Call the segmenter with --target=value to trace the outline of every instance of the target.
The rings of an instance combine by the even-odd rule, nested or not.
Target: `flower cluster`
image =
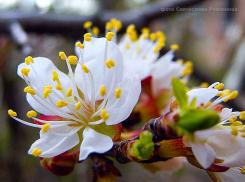
[[[18,67],[17,74],[28,84],[24,89],[27,100],[33,109],[27,112],[27,117],[33,119],[34,123],[28,122],[17,117],[17,113],[11,109],[7,112],[15,120],[26,125],[40,129],[40,138],[32,144],[28,153],[40,158],[42,166],[58,175],[65,175],[71,172],[78,161],[84,160],[89,156],[95,160],[95,165],[103,163],[109,168],[103,172],[96,170],[96,179],[114,179],[121,174],[105,156],[95,154],[101,154],[113,156],[121,163],[133,162],[144,163],[145,168],[155,172],[170,162],[174,170],[182,166],[184,157],[193,165],[206,171],[214,181],[243,181],[245,172],[245,156],[243,152],[245,145],[245,126],[242,121],[237,121],[238,116],[241,120],[245,120],[245,111],[240,112],[234,111],[230,108],[224,108],[221,104],[237,97],[239,92],[224,89],[224,84],[217,82],[209,86],[205,85],[190,90],[186,87],[186,83],[190,77],[193,67],[191,61],[174,60],[174,54],[180,47],[176,44],[171,45],[169,51],[160,57],[160,52],[166,43],[166,38],[163,32],[159,31],[153,33],[147,28],[143,28],[139,36],[134,25],[129,25],[119,42],[117,33],[123,25],[119,20],[113,19],[106,24],[105,37],[99,38],[99,29],[92,26],[92,21],[85,22],[84,27],[89,32],[84,35],[83,43],[79,41],[75,44],[75,50],[76,56],[72,55],[68,56],[63,52],[59,53],[60,58],[66,63],[69,74],[62,73],[49,59],[41,57],[33,58],[29,56]],[[123,130],[121,123],[135,124],[132,120],[145,125],[141,130],[132,131],[130,127]],[[38,113],[43,115],[37,118]]]

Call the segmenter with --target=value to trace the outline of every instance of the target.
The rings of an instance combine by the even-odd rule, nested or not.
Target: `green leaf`
[[[191,133],[192,133],[198,130],[201,130],[210,128],[219,123],[220,119],[220,117],[215,111],[203,109],[192,109],[185,111],[178,121],[177,126]]]
[[[185,85],[180,79],[174,78],[172,80],[172,84],[174,96],[175,96],[180,108],[181,109],[183,110],[187,108],[188,100],[187,89]]]

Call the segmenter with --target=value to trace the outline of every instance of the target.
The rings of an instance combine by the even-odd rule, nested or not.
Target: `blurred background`
[[[27,154],[29,147],[38,137],[37,129],[25,126],[10,119],[7,115],[8,108],[15,110],[20,118],[25,118],[26,111],[31,109],[25,99],[23,91],[25,84],[23,80],[16,75],[16,67],[29,55],[34,57],[41,56],[50,58],[62,70],[66,71],[65,64],[61,63],[58,55],[59,51],[64,51],[69,55],[74,53],[74,43],[82,37],[85,32],[82,24],[89,19],[99,28],[103,37],[105,24],[112,18],[116,18],[122,21],[124,28],[118,33],[122,36],[128,24],[135,24],[138,31],[144,27],[149,27],[152,31],[163,30],[167,37],[167,45],[162,54],[168,50],[169,45],[176,43],[181,47],[175,58],[194,61],[194,72],[188,85],[192,86],[205,82],[211,83],[217,81],[224,82],[227,88],[239,90],[240,94],[238,99],[226,103],[235,110],[245,110],[244,80],[245,76],[245,10],[245,1],[241,0],[119,0],[0,0],[0,181],[11,182],[23,181],[28,182],[55,181],[92,181],[92,162],[88,160],[78,165],[73,173],[66,177],[58,177],[40,167],[38,159]],[[119,168],[123,175],[118,181],[172,181],[176,182],[187,181],[192,182],[211,181],[204,172],[187,164],[181,169],[172,174],[165,172],[159,172],[153,175],[136,164],[119,165],[116,161],[115,165]]]

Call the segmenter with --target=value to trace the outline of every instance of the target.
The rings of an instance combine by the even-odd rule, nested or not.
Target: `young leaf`
[[[172,80],[172,84],[174,96],[175,96],[180,108],[181,109],[183,110],[187,108],[188,100],[187,89],[184,83],[180,80],[176,78],[173,78]]]
[[[185,111],[183,115],[180,118],[177,124],[177,126],[187,131],[192,133],[198,130],[201,130],[210,128],[219,123],[220,117],[215,111],[203,109],[190,109],[186,111]]]

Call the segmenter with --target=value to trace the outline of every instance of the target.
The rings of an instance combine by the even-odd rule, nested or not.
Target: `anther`
[[[85,73],[89,73],[90,70],[88,68],[84,63],[82,66],[82,68]]]
[[[36,157],[40,156],[42,154],[42,150],[40,149],[34,148],[32,151],[32,155],[34,155]]]
[[[27,86],[26,88],[25,86],[24,92],[27,93],[32,94],[30,95],[35,95],[36,93],[36,91],[29,86]]]
[[[241,170],[241,174],[245,175],[245,168],[244,166]]]
[[[77,63],[78,58],[77,57],[72,55],[73,56],[69,56],[68,59],[68,63],[72,65],[76,65]]]
[[[173,50],[178,50],[179,48],[180,47],[176,44],[174,44],[170,46],[170,49]]]
[[[57,81],[58,79],[58,73],[56,71],[52,71],[53,76],[52,80],[53,78],[53,81]]]
[[[105,64],[109,69],[110,69],[110,68],[115,66],[115,62],[111,59],[110,59],[106,61]]]
[[[75,109],[78,110],[80,109],[82,105],[81,102],[77,102],[79,103],[76,103]]]
[[[141,29],[141,33],[144,34],[149,34],[150,33],[150,29],[146,27],[145,27]]]
[[[157,37],[155,33],[151,33],[150,35],[150,39],[151,41],[155,41]]]
[[[93,25],[91,21],[86,21],[83,25],[83,27],[84,29],[88,29]]]
[[[203,88],[208,88],[209,86],[210,85],[206,82],[203,82],[203,84],[202,82],[200,86]]]
[[[126,48],[127,50],[131,47],[130,46],[129,44],[126,44]]]
[[[59,52],[59,55],[62,60],[66,60],[66,56],[64,52]]]
[[[14,117],[18,116],[16,115],[18,114],[11,109],[9,109],[8,112],[9,116]]]
[[[216,89],[220,90],[224,88],[224,84],[222,83],[221,83],[217,85],[213,88]]]
[[[58,83],[55,88],[58,90],[62,90],[62,88]]]
[[[100,88],[100,94],[102,97],[106,95],[107,92],[106,89],[105,85],[102,85]]]
[[[110,41],[112,40],[112,36],[113,37],[116,35],[112,32],[108,32],[106,36],[106,38],[109,42]]]
[[[43,97],[46,99],[48,97],[51,92],[51,89],[47,88],[45,90],[44,88]]]
[[[68,103],[66,101],[62,100],[61,100],[56,103],[56,104],[58,108],[61,108],[68,105]]]
[[[108,119],[109,118],[109,114],[107,113],[105,109],[102,109],[100,115],[101,117],[104,121]]]
[[[106,29],[110,31],[112,31],[113,27],[112,23],[111,22],[107,22],[106,25]]]
[[[37,115],[37,113],[33,110],[29,111],[28,111],[26,115],[27,115],[28,118],[36,117]]]
[[[44,124],[42,127],[42,132],[44,133],[48,132],[49,129],[51,125],[49,124]]]
[[[75,45],[80,48],[83,49],[84,49],[84,44],[80,43],[82,42],[77,42]]]
[[[237,136],[238,134],[238,128],[235,126],[231,126],[232,132],[231,130],[231,134]]]
[[[95,35],[99,35],[99,31],[100,33],[98,26],[97,28],[96,26],[92,28],[92,33]]]
[[[91,33],[86,33],[85,35],[84,33],[84,38],[89,37],[93,36],[92,35]]]
[[[245,120],[245,111],[241,111],[240,114],[239,118],[242,120]]]
[[[72,89],[70,87],[66,95],[67,97],[71,97],[72,95]]]
[[[121,96],[122,89],[121,88],[117,88],[115,91],[115,96],[118,100]]]
[[[21,71],[21,73],[27,77],[30,71],[30,69],[26,68],[22,68]]]

